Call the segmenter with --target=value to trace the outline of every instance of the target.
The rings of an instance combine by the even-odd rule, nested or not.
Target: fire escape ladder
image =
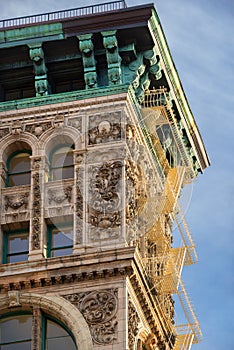
[[[195,263],[198,261],[198,257],[196,251],[194,242],[187,223],[186,222],[184,215],[181,210],[178,203],[177,204],[177,214],[175,217],[175,221],[183,242],[184,246],[187,248],[186,251],[187,252],[185,260],[185,265],[190,265]]]
[[[177,294],[179,299],[185,315],[188,322],[188,326],[194,335],[193,343],[197,343],[202,340],[202,335],[199,323],[196,316],[192,303],[185,288],[185,287],[183,282],[181,278],[179,281]]]
[[[164,210],[165,213],[171,213],[174,211],[179,195],[184,177],[185,172],[185,168],[181,166],[174,168],[170,168],[168,174],[165,185],[164,195],[166,199]]]
[[[162,265],[163,263],[164,269],[163,274],[159,274],[155,279],[155,281],[158,281],[161,295],[162,294],[172,293],[173,294],[177,293],[178,285],[182,271],[183,268],[186,251],[186,247],[182,247],[180,248],[171,248],[169,252],[169,255],[165,257],[159,257],[158,260],[157,266],[160,267],[160,261]]]

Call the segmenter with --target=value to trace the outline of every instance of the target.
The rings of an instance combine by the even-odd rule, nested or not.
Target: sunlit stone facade
[[[3,322],[23,314],[32,315],[32,333],[30,339],[7,339],[1,343],[2,348],[14,349],[17,341],[34,350],[61,348],[60,338],[50,338],[43,324],[57,324],[67,334],[62,336],[64,342],[71,341],[75,349],[129,350],[160,349],[190,349],[191,345],[201,339],[199,324],[191,306],[181,278],[182,267],[196,262],[195,248],[186,224],[177,219],[180,211],[178,202],[183,187],[194,180],[209,164],[204,146],[180,83],[156,11],[152,5],[126,8],[123,1],[103,5],[28,18],[1,22],[0,35],[0,112],[1,236],[0,312]],[[180,326],[175,323],[173,294],[180,294],[183,308],[188,316],[187,324]],[[173,246],[173,222],[177,223],[183,242],[182,246]],[[2,325],[2,339],[4,339],[4,329]]]

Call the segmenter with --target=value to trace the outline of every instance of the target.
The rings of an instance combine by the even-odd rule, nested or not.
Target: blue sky
[[[234,102],[234,37],[233,32],[234,0],[156,0],[155,5],[159,16],[177,69],[190,105],[205,143],[211,162],[211,167],[206,170],[204,174],[199,176],[193,188],[192,200],[187,213],[187,220],[190,224],[197,247],[199,258],[199,264],[184,269],[183,276],[195,306],[204,336],[203,342],[192,347],[196,350],[207,350],[234,349],[233,320],[234,305],[233,296],[234,283],[233,276],[234,259],[232,238],[234,234],[234,188],[233,184],[234,160],[233,154],[234,146],[234,118],[233,114]],[[1,18],[14,17],[55,10],[83,6],[105,1],[49,0],[36,1],[32,0],[9,0],[0,2]],[[153,1],[141,1],[127,0],[128,7]]]

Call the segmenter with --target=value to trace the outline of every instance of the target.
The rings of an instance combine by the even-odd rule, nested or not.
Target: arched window
[[[74,147],[70,145],[64,144],[56,146],[53,150],[50,155],[50,180],[53,181],[71,178],[73,178],[74,174],[73,165],[73,151]]]
[[[35,320],[37,324],[41,322],[40,327],[33,327],[33,316],[30,314],[21,314],[17,315],[14,315],[3,318],[0,322],[0,350],[31,350],[31,345],[35,339],[41,339],[41,350],[62,350],[66,349],[73,350],[77,350],[73,337],[69,330],[59,321],[52,318],[46,315],[42,315],[42,318]],[[38,334],[41,328],[43,334]]]
[[[7,161],[7,181],[6,186],[9,187],[15,186],[26,185],[30,184],[31,178],[30,167],[31,169],[30,162],[30,157],[31,153],[27,150],[23,151],[18,151],[11,154]]]

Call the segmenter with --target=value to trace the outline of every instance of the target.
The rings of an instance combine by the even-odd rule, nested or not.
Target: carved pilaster
[[[108,67],[108,73],[109,85],[113,85],[120,84],[122,83],[121,72],[121,58],[119,55],[118,44],[116,36],[116,30],[112,30],[114,31],[108,31],[102,32],[103,40],[103,44],[106,50],[106,55]]]
[[[42,201],[41,194],[41,175],[39,172],[35,172],[32,176],[33,181],[32,182],[33,186],[32,187],[32,217],[32,235],[31,240],[32,238],[31,244],[31,248],[32,250],[36,250],[40,249],[41,245],[40,241],[41,237],[41,214],[42,206],[41,199]]]
[[[92,41],[92,34],[83,34],[85,35],[80,35],[78,36],[79,42],[79,47],[82,54],[83,65],[84,69],[84,77],[86,85],[86,89],[97,87],[97,79],[96,68],[96,64],[94,56],[94,49]]]
[[[129,350],[133,350],[135,349],[136,337],[138,333],[139,329],[139,325],[140,319],[136,310],[132,302],[129,299],[128,306],[128,346]]]
[[[84,239],[84,226],[85,218],[84,197],[84,168],[85,156],[83,153],[77,152],[74,154],[75,168],[75,222],[75,229],[74,244],[78,246],[83,243]]]
[[[76,306],[83,315],[87,323],[88,323],[93,340],[96,344],[103,345],[113,344],[117,337],[117,331],[118,321],[117,317],[118,305],[118,293],[117,289],[109,289],[105,290],[79,293],[69,295],[65,295],[64,298],[69,301]]]
[[[6,176],[7,172],[6,166],[4,162],[0,162],[0,188],[5,187],[6,180]]]
[[[40,96],[47,95],[50,93],[50,87],[47,78],[47,69],[45,64],[44,53],[42,47],[42,43],[38,43],[34,45],[29,45],[30,51],[29,50],[29,55],[31,59],[33,62],[35,77],[35,84],[36,96]]]
[[[41,349],[42,330],[42,317],[40,308],[39,308],[35,306],[33,308],[33,316],[32,335],[32,350],[36,350]]]

